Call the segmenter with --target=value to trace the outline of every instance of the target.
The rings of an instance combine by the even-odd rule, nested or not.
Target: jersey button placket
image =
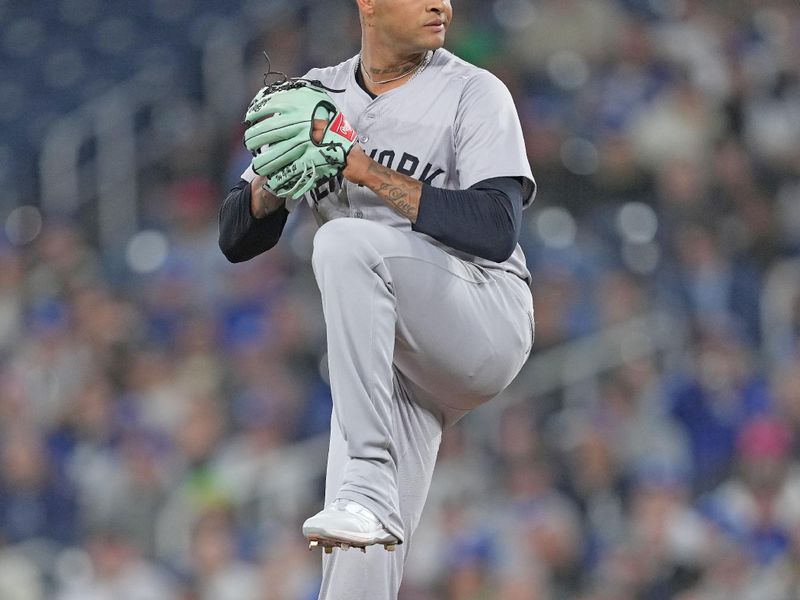
[[[362,144],[366,144],[370,139],[369,135],[362,132],[369,127],[364,121],[364,119],[371,120],[372,113],[367,113],[357,120],[356,131],[360,132],[358,136],[358,141]],[[350,196],[349,208],[351,217],[360,219],[364,218],[364,212],[354,204],[354,194]]]

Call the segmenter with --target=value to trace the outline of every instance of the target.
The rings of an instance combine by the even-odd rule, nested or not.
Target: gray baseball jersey
[[[460,59],[444,49],[436,51],[428,67],[408,83],[373,99],[357,84],[355,77],[358,55],[336,66],[308,71],[305,77],[344,92],[330,95],[358,134],[358,140],[368,155],[381,164],[436,187],[447,189],[465,189],[485,179],[508,176],[527,179],[525,206],[529,205],[535,193],[535,185],[527,158],[519,119],[511,96],[504,84],[492,74]],[[411,222],[390,208],[368,188],[350,183],[340,177],[326,182],[304,196],[320,224],[339,217],[363,218],[406,230],[411,230]],[[521,248],[518,244],[511,257],[499,266],[529,281],[530,277]],[[488,268],[497,268],[499,264],[442,246],[450,253]],[[254,173],[250,167],[241,177],[252,182]],[[287,200],[287,210],[293,210],[300,200]]]

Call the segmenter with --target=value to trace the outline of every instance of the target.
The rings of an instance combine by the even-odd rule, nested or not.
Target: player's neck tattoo
[[[370,72],[377,75],[396,73],[400,67],[394,67],[383,69],[368,68],[364,63],[362,54],[359,54],[358,66],[361,70],[366,78],[374,85],[382,85],[397,81],[411,74],[411,79],[419,75],[428,65],[432,59],[433,51],[427,51],[418,62],[407,69],[402,71],[401,74],[393,78],[379,81],[375,80]]]

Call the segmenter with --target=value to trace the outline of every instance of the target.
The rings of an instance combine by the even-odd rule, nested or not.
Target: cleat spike
[[[310,541],[309,544],[309,551],[311,551],[316,547],[318,546],[318,542],[316,541]]]
[[[384,547],[386,551],[393,552],[396,550],[396,544],[392,544],[386,544]]]
[[[332,554],[333,551],[333,547],[331,546],[324,546],[324,550],[325,554]]]
[[[348,551],[351,547],[352,546],[348,543],[342,543],[341,542],[340,547],[343,551]]]

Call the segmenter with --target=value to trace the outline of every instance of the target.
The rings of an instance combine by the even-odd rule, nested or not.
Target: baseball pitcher
[[[506,87],[495,77],[442,49],[453,12],[450,0],[357,0],[362,28],[362,52],[338,66],[312,70],[300,79],[281,78],[258,92],[246,114],[245,146],[253,153],[253,162],[220,207],[220,248],[231,262],[246,261],[276,245],[290,212],[306,202],[320,225],[314,239],[312,265],[321,293],[326,327],[333,406],[324,509],[306,521],[302,528],[311,545],[324,548],[321,600],[395,600],[409,544],[425,503],[442,431],[474,408],[493,398],[512,381],[530,354],[534,331],[530,278],[518,241],[523,209],[532,201],[535,189],[514,104]]]

